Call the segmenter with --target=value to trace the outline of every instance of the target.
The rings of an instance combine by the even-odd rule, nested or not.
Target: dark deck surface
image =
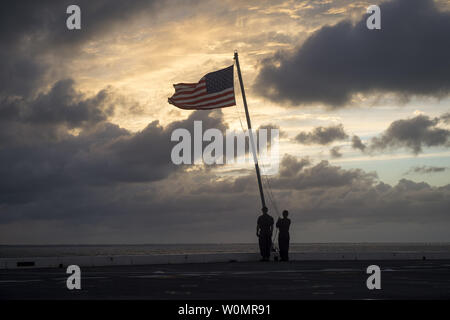
[[[285,263],[277,262],[252,262],[135,266],[89,267],[81,267],[81,290],[68,290],[66,286],[67,275],[64,269],[48,269],[0,270],[0,299],[179,299],[281,299],[285,300],[308,299],[450,299],[450,261],[440,260],[438,261],[301,261]],[[381,267],[381,290],[368,290],[366,286],[366,267],[373,264]]]

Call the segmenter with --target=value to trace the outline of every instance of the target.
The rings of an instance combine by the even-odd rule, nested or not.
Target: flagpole
[[[236,62],[238,76],[240,84],[241,91],[244,105],[246,117],[249,133],[249,138],[252,151],[258,183],[260,195],[261,199],[262,207],[266,207],[266,205],[262,185],[259,167],[254,139],[252,131],[250,118],[248,110],[247,104],[244,87],[238,57],[238,53],[236,50],[234,53],[234,58]]]

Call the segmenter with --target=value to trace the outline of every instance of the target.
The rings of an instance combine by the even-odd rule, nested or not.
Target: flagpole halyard
[[[237,50],[235,50],[234,55],[234,59],[236,63],[237,71],[244,105],[246,117],[249,133],[249,138],[252,151],[255,165],[255,169],[257,177],[262,206],[262,207],[266,207],[260,172],[257,156],[255,143],[251,126],[251,122],[248,110],[243,81],[240,69],[238,54]]]

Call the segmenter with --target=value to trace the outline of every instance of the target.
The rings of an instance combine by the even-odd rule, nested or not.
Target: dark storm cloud
[[[364,151],[366,149],[366,145],[361,141],[360,137],[353,135],[352,140],[352,148],[362,150],[360,151]]]
[[[153,181],[162,179],[179,168],[172,165],[170,157],[171,142],[170,135],[175,127],[185,128],[192,132],[193,120],[203,120],[204,130],[211,127],[225,129],[220,113],[193,113],[187,120],[174,122],[163,128],[156,120],[139,132],[133,133],[107,121],[121,98],[109,87],[89,97],[76,90],[72,79],[51,81],[52,68],[79,53],[82,45],[120,27],[140,15],[155,15],[161,5],[154,1],[90,1],[82,0],[75,3],[81,8],[81,30],[71,31],[66,28],[66,8],[74,2],[67,1],[10,1],[3,4],[0,14],[0,41],[2,45],[0,56],[0,169],[2,178],[0,182],[0,203],[32,203],[42,197],[54,200],[51,193],[57,190],[70,190],[78,194],[85,194],[88,189],[95,185],[114,188],[118,183],[132,183]],[[53,63],[53,55],[58,57],[58,63]],[[43,210],[37,206],[36,211]]]
[[[368,30],[366,26],[367,15],[354,25],[347,20],[332,26],[323,27],[309,38],[293,53],[279,52],[271,58],[264,60],[256,82],[256,87],[260,94],[275,101],[288,102],[293,105],[321,103],[334,107],[340,107],[348,103],[353,95],[357,93],[369,94],[379,92],[393,92],[403,97],[411,95],[421,95],[442,97],[448,94],[450,89],[450,43],[447,38],[450,33],[450,12],[439,12],[432,0],[396,0],[381,4],[381,30]]]
[[[67,0],[59,1],[45,0],[41,1],[23,0],[21,1],[8,1],[2,4],[2,10],[0,14],[0,38],[3,43],[12,44],[32,40],[33,46],[42,45],[51,46],[39,48],[39,50],[53,50],[52,46],[70,45],[72,47],[84,41],[90,40],[97,35],[110,30],[115,26],[119,26],[125,21],[140,13],[146,12],[150,14],[156,12],[159,6],[156,1],[148,0],[135,0],[127,2],[116,0],[100,0],[96,1],[80,0],[75,2]],[[80,6],[82,19],[81,30],[73,31],[67,29],[66,21],[69,16],[66,12],[67,7],[73,4]]]
[[[60,57],[68,58],[79,53],[80,46],[87,41],[92,40],[106,32],[109,32],[134,16],[142,13],[153,14],[157,11],[159,5],[154,1],[139,0],[127,2],[116,0],[109,1],[105,0],[93,1],[82,0],[75,2],[81,9],[82,25],[80,30],[73,31],[67,29],[66,24],[67,15],[66,10],[74,1],[55,1],[47,0],[41,1],[24,0],[20,1],[5,1],[0,12],[0,41],[2,48],[0,55],[0,95],[27,95],[40,86],[44,85],[42,82],[52,69],[52,65],[46,62],[43,56],[59,52]]]
[[[360,183],[372,183],[376,177],[376,173],[367,173],[359,169],[345,170],[337,166],[330,165],[328,161],[322,161],[315,165],[311,166],[309,158],[298,159],[291,156],[284,157],[280,164],[280,176],[273,180],[270,184],[279,189],[284,189],[299,190],[315,188],[324,188],[324,189]]]
[[[330,154],[332,158],[338,158],[342,157],[343,154],[340,151],[340,147],[336,146],[330,149]]]
[[[406,175],[412,173],[422,174],[426,174],[443,172],[448,169],[448,167],[444,167],[426,166],[415,166],[417,167],[413,167],[404,174]]]
[[[221,112],[194,112],[185,120],[173,122],[164,127],[157,121],[152,122],[144,129],[135,133],[122,128],[108,121],[121,97],[108,87],[89,97],[76,90],[73,80],[69,79],[56,81],[49,76],[53,72],[52,67],[76,55],[83,44],[117,28],[141,14],[156,14],[159,5],[153,1],[133,1],[128,3],[121,1],[82,1],[75,3],[81,7],[82,29],[78,31],[69,31],[66,27],[66,7],[74,2],[62,1],[24,1],[4,3],[0,14],[0,41],[2,45],[0,56],[0,177],[0,204],[2,211],[0,218],[3,222],[8,221],[58,218],[62,221],[73,218],[82,223],[91,221],[85,217],[91,215],[96,219],[103,215],[113,215],[127,209],[140,209],[136,205],[120,201],[123,190],[130,190],[137,185],[158,181],[183,168],[174,166],[170,158],[172,143],[169,138],[175,128],[186,128],[193,135],[193,120],[203,120],[203,130],[210,128],[226,129]],[[111,201],[118,201],[115,208],[108,206]],[[52,55],[62,59],[53,64]],[[147,194],[145,200],[154,199]]]
[[[2,50],[0,53],[0,96],[9,94],[16,95],[26,95],[32,91],[38,84],[38,82],[45,73],[46,75],[46,68],[48,67],[41,63],[36,62],[32,54],[20,52],[2,45]]]
[[[9,98],[0,104],[0,174],[2,178],[0,182],[0,203],[26,203],[40,197],[52,197],[47,193],[59,188],[82,188],[93,185],[114,187],[117,183],[132,183],[153,181],[161,179],[180,168],[172,164],[170,156],[174,144],[171,140],[172,131],[177,128],[185,128],[193,135],[193,124],[195,120],[202,120],[203,129],[215,128],[224,131],[226,128],[220,111],[204,112],[194,112],[185,120],[173,122],[163,128],[156,120],[140,131],[133,133],[107,121],[113,110],[115,95],[112,89],[102,90],[95,95],[88,97],[73,89],[73,80],[65,80],[56,83],[48,92],[37,96],[33,99]],[[79,131],[78,135],[71,134],[69,129],[75,129]]]
[[[413,118],[397,120],[391,123],[387,129],[378,136],[371,138],[365,145],[357,135],[352,136],[352,148],[371,154],[397,148],[405,148],[411,150],[414,154],[418,154],[422,152],[424,147],[449,147],[450,130],[440,127],[440,123],[446,123],[449,114],[444,114],[439,117],[432,118],[426,115],[419,115]]]
[[[283,138],[287,137],[287,133],[283,130],[281,130],[279,125],[271,124],[264,124],[259,127],[258,130],[261,129],[266,129],[268,133],[269,134],[272,129],[277,129],[279,132],[279,138]]]
[[[450,112],[448,112],[440,116],[439,120],[447,124],[450,124]]]
[[[348,136],[345,132],[342,124],[326,127],[318,127],[314,128],[311,132],[302,132],[297,135],[294,139],[299,143],[308,145],[313,144],[327,145],[335,141],[344,140],[348,138]]]
[[[256,179],[254,174],[238,177],[217,177],[202,168],[194,172],[176,171],[166,179],[144,183],[118,184],[114,187],[103,188],[93,185],[83,188],[60,188],[27,204],[3,204],[1,231],[10,238],[15,238],[6,226],[25,226],[23,230],[40,225],[43,233],[45,229],[38,221],[46,222],[51,229],[57,220],[62,224],[58,226],[73,236],[62,237],[67,242],[94,242],[99,240],[116,242],[175,242],[190,241],[209,242],[213,240],[224,242],[249,241],[259,210],[259,203]],[[309,160],[286,156],[281,162],[280,175],[270,177],[273,196],[279,207],[289,209],[293,218],[292,234],[297,235],[317,222],[336,224],[350,219],[357,225],[390,224],[394,231],[396,224],[403,224],[407,221],[418,223],[436,224],[449,223],[450,186],[436,187],[403,179],[393,186],[378,181],[376,174],[358,170],[347,170],[324,161],[312,165]],[[272,203],[267,199],[271,215],[277,216]],[[52,243],[52,237],[41,236]],[[407,239],[414,240],[414,234]]]
[[[295,157],[290,155],[285,155],[282,160],[280,164],[280,177],[290,177],[294,175],[305,167],[310,165],[311,163],[310,159],[306,158],[303,158],[299,160]]]
[[[103,90],[93,97],[87,98],[81,93],[74,89],[74,81],[71,79],[57,81],[53,86],[49,92],[39,94],[36,98],[29,100],[21,98],[4,98],[0,103],[0,122],[11,121],[17,122],[32,123],[37,125],[46,124],[51,125],[58,124],[65,125],[69,128],[75,128],[90,123],[95,123],[106,120],[108,116],[112,115],[114,108],[113,104],[107,105],[107,101],[111,94],[107,88]]]
[[[277,203],[293,212],[297,212],[296,221],[333,221],[350,218],[363,222],[375,221],[379,222],[383,221],[396,222],[412,219],[431,222],[442,221],[449,221],[448,210],[450,206],[450,185],[442,187],[434,187],[422,182],[418,183],[405,179],[400,180],[396,185],[392,186],[379,181],[375,173],[356,169],[349,170],[331,165],[326,160],[313,165],[308,158],[298,158],[288,155],[281,160],[280,175],[270,177],[271,188]],[[191,178],[185,181],[187,186],[182,193],[176,195],[186,200],[173,202],[182,212],[184,201],[189,201],[189,212],[207,212],[216,208],[225,215],[214,215],[216,221],[221,221],[222,225],[226,225],[228,220],[248,220],[246,212],[252,208],[257,209],[249,200],[258,203],[256,178],[253,174],[241,177],[217,180],[204,177],[201,171],[195,179]],[[185,222],[195,218],[201,221],[203,215],[184,217]],[[267,201],[272,215],[276,214],[271,202]],[[226,210],[229,201],[233,201],[233,210]]]
[[[416,154],[422,152],[422,147],[441,146],[445,146],[450,136],[450,130],[437,127],[440,118],[431,118],[425,115],[420,115],[413,118],[399,120],[392,122],[386,131],[382,133],[379,137],[375,137],[371,139],[369,147],[370,151],[377,151],[384,150],[389,148],[402,147],[412,150]]]
[[[17,147],[24,145],[36,145],[53,142],[70,137],[66,131],[72,129],[88,128],[106,120],[114,111],[114,104],[115,96],[110,87],[98,92],[95,96],[88,97],[74,89],[74,82],[70,78],[56,82],[48,92],[42,93],[33,98],[15,97],[8,97],[0,98],[0,150],[8,146]]]
[[[271,188],[278,205],[288,209],[295,214],[295,228],[299,228],[300,222],[329,221],[337,221],[350,218],[361,222],[402,221],[406,218],[421,221],[449,221],[447,210],[450,203],[446,198],[450,193],[450,186],[438,188],[432,187],[425,183],[417,183],[404,179],[394,186],[378,181],[376,174],[358,170],[347,170],[324,161],[314,165],[307,159],[301,159],[286,155],[281,162],[280,175],[270,177]],[[259,204],[257,185],[254,174],[235,178],[228,178],[217,180],[200,170],[195,177],[184,172],[179,173],[176,179],[169,179],[159,182],[167,188],[158,200],[151,200],[152,204],[157,203],[156,211],[162,210],[165,214],[174,218],[167,224],[163,224],[165,228],[173,229],[175,225],[189,225],[189,230],[196,230],[197,235],[191,237],[207,239],[212,237],[224,240],[231,234],[236,235],[247,232],[253,227]],[[271,201],[267,200],[271,215],[277,215]],[[163,217],[151,216],[154,221],[164,221]],[[179,179],[184,180],[183,187],[176,186]],[[431,208],[433,208],[433,214],[427,214]],[[153,231],[158,228],[149,226]],[[181,216],[179,212],[187,212]],[[232,223],[238,221],[238,225]],[[222,232],[227,236],[222,236]]]
[[[313,189],[318,190],[322,189],[335,188],[350,185],[364,184],[371,185],[377,178],[377,174],[373,172],[368,173],[359,169],[355,169],[345,170],[338,166],[332,166],[329,162],[325,160],[313,165],[309,158],[299,158],[289,155],[285,155],[281,161],[279,175],[270,178],[270,184],[274,189],[285,190],[300,190]],[[224,184],[202,186],[194,190],[205,192],[213,191],[220,192],[228,191],[229,192],[241,192],[245,191],[256,190],[256,181],[253,175],[241,177],[234,180],[232,179],[226,180]]]
[[[396,185],[392,186],[379,181],[375,173],[356,169],[347,170],[340,167],[331,165],[326,160],[314,165],[300,167],[301,159],[288,162],[282,161],[280,169],[292,171],[289,177],[275,177],[271,183],[275,190],[278,201],[283,201],[283,206],[302,212],[296,218],[305,221],[328,221],[352,218],[364,223],[386,221],[393,222],[404,221],[405,217],[418,221],[425,221],[429,223],[437,221],[449,221],[450,196],[450,185],[442,187],[434,187],[422,182],[418,183],[404,179],[400,180]],[[295,171],[284,167],[291,168],[297,166],[302,169]],[[282,193],[286,189],[290,190],[288,197]]]

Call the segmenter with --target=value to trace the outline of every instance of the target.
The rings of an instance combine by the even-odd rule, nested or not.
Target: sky
[[[292,242],[450,242],[450,204],[450,6],[447,1],[418,0],[354,1],[337,0],[299,1],[174,0],[162,1],[75,1],[81,10],[81,30],[68,30],[66,9],[74,1],[5,1],[0,17],[0,244],[232,243],[256,241],[255,226],[261,207],[253,165],[173,165],[170,156],[172,147],[171,134],[177,127],[193,131],[193,121],[202,120],[204,129],[239,130],[245,119],[241,93],[235,75],[236,106],[212,111],[190,111],[178,109],[166,102],[174,91],[172,84],[180,82],[196,82],[205,74],[233,64],[233,52],[238,51],[253,127],[275,127],[280,129],[280,169],[277,175],[262,175],[270,214],[275,217],[284,209],[290,210]],[[368,30],[366,8],[374,3],[381,8],[381,30]]]

